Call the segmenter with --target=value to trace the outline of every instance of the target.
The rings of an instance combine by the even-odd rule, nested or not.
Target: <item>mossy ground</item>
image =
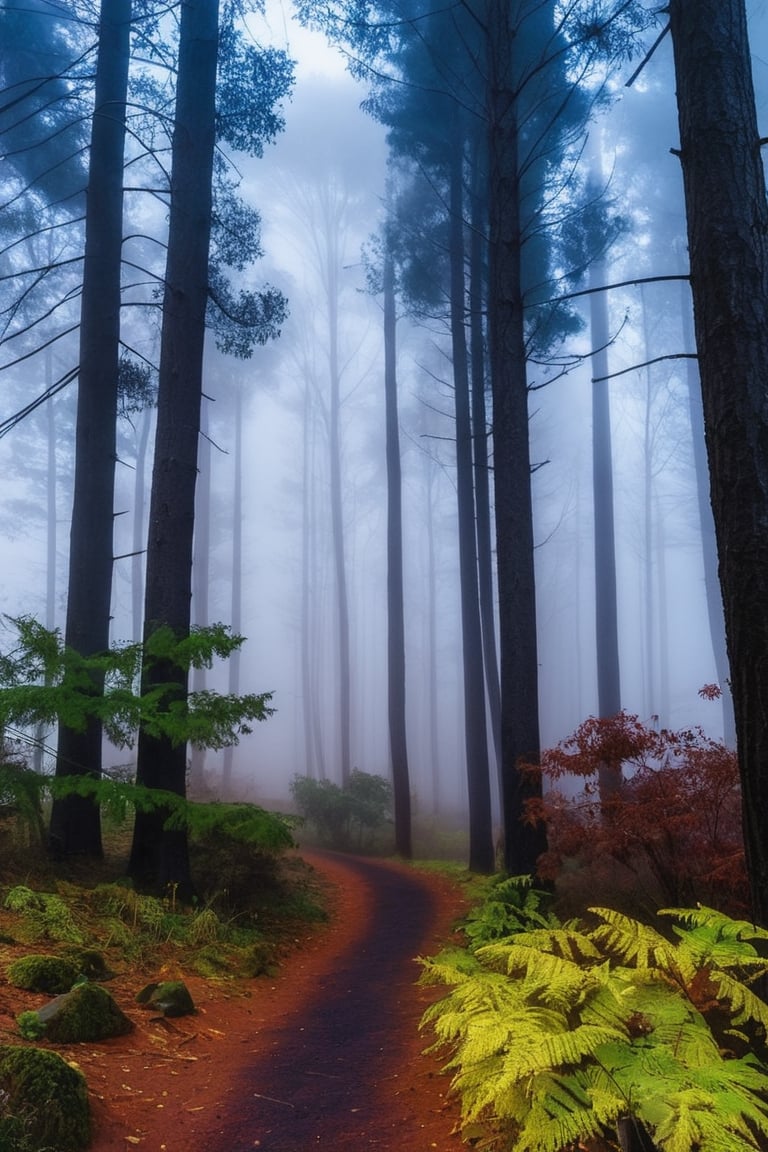
[[[16,1022],[21,1014],[35,1015],[55,994],[66,991],[81,976],[100,982],[114,974],[125,1008],[149,977],[198,978],[243,992],[243,982],[274,972],[306,924],[324,919],[322,887],[309,866],[291,852],[282,857],[262,857],[246,846],[196,843],[192,852],[200,900],[189,906],[137,894],[124,880],[129,840],[128,829],[106,829],[104,860],[97,863],[75,860],[54,866],[25,832],[7,825],[0,832],[0,977],[11,973],[24,988],[6,984],[0,1023],[0,1043],[24,1054],[38,1049],[52,1057],[57,1048],[80,1063],[79,1045],[69,1040],[61,1047],[52,1037],[24,1038]],[[69,1152],[85,1145],[52,1140],[37,1125],[36,1104],[5,1105],[0,1083],[0,1152]]]

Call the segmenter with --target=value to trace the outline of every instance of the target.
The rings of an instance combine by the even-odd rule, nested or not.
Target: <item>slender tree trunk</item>
[[[313,720],[314,685],[312,651],[312,620],[310,571],[311,561],[311,541],[310,450],[312,442],[311,431],[311,408],[309,383],[305,379],[303,397],[302,503],[301,556],[301,670],[305,773],[314,779],[318,774],[315,763],[315,754]]]
[[[427,545],[427,605],[426,620],[427,680],[425,687],[427,699],[429,763],[431,771],[432,813],[436,815],[440,809],[441,785],[438,710],[437,673],[437,590],[434,509],[434,463],[428,454],[425,458],[426,464],[426,523]]]
[[[349,614],[345,551],[341,465],[340,415],[341,411],[340,385],[338,297],[339,291],[338,276],[339,270],[338,227],[330,220],[330,207],[326,235],[326,265],[329,332],[329,364],[330,386],[329,421],[329,459],[332,532],[336,595],[338,669],[340,761],[342,784],[347,784],[351,773],[350,733],[351,729],[351,692]]]
[[[388,713],[393,785],[396,851],[405,859],[412,857],[411,805],[406,726],[406,675],[403,564],[402,495],[396,365],[396,307],[394,266],[389,247],[385,240],[384,271],[384,335],[387,491],[387,616],[388,638]]]
[[[144,637],[166,625],[181,639],[189,634],[194,518],[211,217],[218,27],[218,0],[189,0],[182,6],[176,100],[176,115],[172,149],[171,202],[162,330],[157,422],[148,541]],[[182,899],[192,894],[186,831],[165,829],[165,810],[137,812],[128,873],[139,886],[162,892],[171,886]],[[139,738],[137,783],[186,795],[186,746],[141,732]],[[168,662],[144,671],[144,690],[159,684],[178,684],[179,699],[186,696],[187,671]]]
[[[655,610],[654,581],[654,533],[653,492],[652,371],[650,366],[645,369],[645,382],[643,440],[644,567],[644,613],[646,680],[645,712],[652,716],[660,714],[656,696]],[[640,285],[644,359],[649,360],[651,356],[645,285]]]
[[[46,484],[46,600],[45,627],[52,632],[56,625],[56,579],[57,557],[57,486],[56,431],[54,400],[52,396],[47,401],[45,407],[47,455]],[[46,727],[40,722],[36,727],[33,757],[33,768],[38,774],[42,772]],[[52,382],[51,348],[46,350],[46,383],[49,388]]]
[[[743,802],[745,839],[754,918],[768,927],[768,790],[765,786],[765,767],[768,762],[768,392],[765,385],[768,360],[768,204],[756,116],[744,0],[670,0],[669,11],[673,42],[695,324],[714,515],[729,655]]]
[[[477,145],[473,161],[472,215],[470,233],[470,270],[469,293],[470,321],[471,400],[479,591],[485,678],[492,739],[497,768],[501,763],[501,702],[496,634],[496,616],[494,604],[494,580],[492,546],[492,525],[490,495],[490,469],[486,407],[485,337],[483,322],[484,310],[483,290],[485,285],[484,254],[485,206],[480,191],[481,178]]]
[[[99,40],[86,207],[85,248],[81,305],[74,490],[71,527],[65,643],[85,657],[107,650],[109,643],[110,611],[112,589],[114,486],[119,353],[124,141],[131,12],[131,0],[103,0],[99,20]],[[53,801],[49,836],[54,854],[81,853],[98,858],[102,853],[99,806],[91,800],[71,794]],[[101,775],[102,724],[91,719],[83,732],[60,725],[56,776]],[[103,692],[103,681],[94,675],[93,694]]]
[[[230,621],[233,634],[240,635],[242,629],[243,521],[243,440],[242,434],[243,402],[242,389],[238,384],[235,394],[235,429],[232,540]],[[241,650],[237,647],[228,660],[228,692],[232,695],[239,695],[240,689]],[[230,798],[232,794],[232,783],[234,748],[230,745],[224,749],[222,783],[222,791],[225,798]]]
[[[594,514],[596,654],[598,690],[598,714],[605,719],[614,716],[621,710],[613,493],[613,469],[609,391],[607,346],[610,340],[607,301],[605,292],[596,292],[589,296],[593,374],[592,403],[593,500]],[[607,763],[599,768],[598,779],[601,803],[608,802],[621,786],[622,773],[620,763]],[[589,266],[589,287],[600,287],[606,283],[606,263],[601,257]]]
[[[465,735],[469,809],[469,868],[480,873],[493,873],[495,863],[492,824],[481,623],[480,619],[472,455],[472,435],[465,319],[464,233],[463,210],[463,152],[457,130],[450,175],[450,299],[456,438],[457,487],[464,693]]]
[[[501,776],[506,870],[512,874],[532,873],[546,842],[543,830],[523,823],[525,801],[541,794],[541,783],[518,770],[521,761],[537,764],[540,754],[538,677],[528,401],[521,270],[521,218],[517,112],[511,55],[514,39],[509,8],[502,0],[488,0],[487,7],[489,166],[489,250],[488,339],[493,406],[493,446],[500,636],[502,753]]]
[[[193,621],[196,626],[207,626],[210,622],[210,578],[212,455],[209,434],[209,413],[207,404],[201,407],[201,434],[199,438],[195,508],[192,577],[192,605]],[[189,750],[189,788],[192,795],[201,796],[205,791],[205,778],[204,774],[206,754],[204,748],[191,746]],[[193,668],[191,674],[191,687],[194,692],[204,691],[206,685],[206,668]]]
[[[134,482],[133,536],[131,566],[132,638],[136,643],[141,639],[143,628],[145,542],[146,538],[145,516],[146,498],[146,473],[147,453],[152,422],[152,408],[146,408],[138,414],[139,425]]]
[[[589,297],[592,349],[593,388],[592,392],[593,488],[595,552],[595,589],[598,707],[599,715],[606,718],[616,715],[621,708],[613,492],[613,469],[609,387],[607,347],[610,339],[606,294],[596,291]],[[606,262],[601,259],[590,265],[589,287],[600,287],[606,283]]]

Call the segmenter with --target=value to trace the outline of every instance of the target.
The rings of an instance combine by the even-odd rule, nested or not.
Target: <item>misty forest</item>
[[[197,0],[170,7],[149,0],[4,0],[0,12],[2,183],[0,238],[2,710],[6,758],[50,782],[48,845],[55,858],[102,854],[101,787],[132,787],[136,811],[128,874],[141,887],[192,892],[184,821],[169,819],[177,799],[238,801],[289,814],[312,789],[385,780],[392,796],[392,846],[402,857],[453,855],[478,872],[529,873],[568,842],[562,803],[586,782],[601,811],[654,769],[687,771],[696,756],[730,764],[730,824],[744,805],[743,907],[768,925],[768,508],[768,225],[763,164],[768,103],[768,5],[735,0],[454,2],[346,0],[295,4]]]
[[[137,929],[146,900],[176,929],[202,923],[230,966],[245,955],[234,883],[218,853],[235,841],[262,877],[296,845],[349,850],[346,866],[400,870],[454,867],[480,893],[459,948],[422,962],[423,980],[449,987],[423,1018],[450,1056],[464,1124],[491,1123],[487,1147],[547,1152],[570,1148],[726,1152],[768,1147],[768,206],[768,3],[764,0],[188,0],[0,0],[0,870],[24,884],[33,839],[52,888],[74,868],[100,869],[120,839],[120,914]],[[14,887],[0,909],[3,948],[9,914],[49,914]],[[404,973],[427,937],[400,940]],[[125,925],[109,930],[127,959],[136,943]],[[260,885],[238,870],[246,903]],[[46,1030],[28,1011],[26,1040]]]

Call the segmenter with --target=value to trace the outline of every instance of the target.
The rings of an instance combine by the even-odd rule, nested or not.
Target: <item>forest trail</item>
[[[419,1018],[440,991],[418,987],[417,955],[431,955],[450,940],[455,920],[466,910],[461,893],[447,878],[393,862],[302,850],[302,854],[331,885],[331,923],[313,930],[285,960],[276,976],[251,981],[246,997],[221,995],[201,1001],[206,986],[190,982],[200,1015],[141,1029],[123,1040],[118,1062],[77,1058],[93,1087],[95,1131],[91,1152],[123,1152],[132,1146],[151,1152],[311,1152],[314,1148],[338,1152],[459,1152],[466,1147],[454,1132],[460,1111],[437,1057],[422,1054],[431,1037],[418,1031]]]
[[[413,985],[419,974],[414,957],[429,953],[449,931],[434,884],[412,870],[370,859],[313,854],[310,861],[337,885],[335,920],[330,935],[331,950],[308,964],[302,976],[312,984],[309,995],[258,1030],[260,1042],[251,1060],[240,1068],[225,1111],[204,1145],[208,1152],[238,1152],[256,1147],[267,1152],[307,1152],[315,1147],[350,1152],[374,1149],[383,1152],[425,1152],[463,1147],[458,1137],[451,1135],[456,1116],[446,1104],[447,1082],[421,1054],[427,1039],[417,1033],[417,1022],[429,998]]]

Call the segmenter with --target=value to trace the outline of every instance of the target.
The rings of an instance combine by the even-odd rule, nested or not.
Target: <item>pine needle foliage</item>
[[[108,739],[117,747],[132,747],[140,727],[151,736],[169,738],[174,744],[189,743],[217,750],[237,743],[240,736],[251,732],[250,722],[264,720],[273,713],[270,693],[234,695],[206,691],[186,693],[185,684],[168,682],[140,691],[141,671],[158,664],[176,668],[181,682],[190,668],[211,667],[215,659],[226,659],[241,647],[244,640],[221,623],[193,629],[189,635],[178,639],[171,628],[161,626],[142,643],[114,645],[103,653],[85,657],[65,645],[58,630],[48,630],[32,617],[8,618],[17,640],[12,650],[0,654],[0,727],[61,723],[81,732],[91,718],[99,720]],[[94,682],[103,683],[104,692],[94,692]]]
[[[423,982],[449,985],[450,992],[427,1010],[421,1023],[437,1035],[433,1048],[448,1051],[454,1089],[461,1095],[464,1124],[487,1123],[493,1134],[487,1146],[517,1152],[562,1152],[576,1143],[597,1138],[615,1140],[619,1121],[631,1118],[661,1152],[753,1152],[768,1146],[768,1068],[765,1063],[768,1007],[749,985],[768,972],[768,932],[708,908],[664,910],[658,927],[605,908],[591,908],[589,922],[537,925],[538,911],[530,918],[529,927],[477,947],[471,939],[466,950],[453,950],[423,961]]]

